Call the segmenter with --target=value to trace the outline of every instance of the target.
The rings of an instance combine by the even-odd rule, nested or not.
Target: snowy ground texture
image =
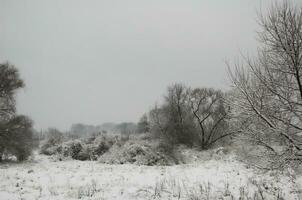
[[[234,155],[221,156],[193,163],[173,166],[150,166],[124,165],[110,165],[102,164],[96,161],[77,161],[73,160],[61,161],[53,161],[49,157],[36,154],[34,159],[23,164],[14,163],[0,164],[0,200],[22,200],[49,199],[53,200],[84,199],[110,200],[145,199],[190,199],[194,200],[207,199],[302,199],[300,188],[301,188],[302,178],[296,175],[290,170],[283,172],[263,172],[250,168],[246,165],[236,160]]]

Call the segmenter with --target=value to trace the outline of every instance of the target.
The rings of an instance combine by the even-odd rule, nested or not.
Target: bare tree
[[[188,103],[189,93],[189,89],[183,84],[178,83],[172,85],[168,87],[168,92],[165,98],[165,104],[163,105],[163,109],[166,113],[168,120],[168,133],[174,138],[176,143],[180,143],[188,145],[193,145],[195,142],[195,129],[193,119],[190,111],[190,107]]]
[[[166,99],[163,104],[159,106],[156,105],[155,108],[150,111],[149,115],[151,132],[167,140],[167,142],[175,144],[183,144],[191,146],[195,143],[195,129],[193,120],[188,103],[188,99],[189,91],[183,84],[174,84],[168,87],[167,94],[164,98]]]
[[[221,91],[212,89],[204,88],[197,88],[192,90],[190,94],[190,104],[192,113],[196,122],[197,122],[199,129],[199,134],[198,134],[200,142],[201,148],[205,149],[209,147],[217,141],[228,136],[232,134],[231,132],[228,132],[228,124],[227,120],[228,116],[228,109],[225,109],[223,99],[223,94]]]
[[[301,82],[302,58],[302,7],[299,8],[285,1],[283,4],[274,4],[267,14],[259,16],[259,23],[262,29],[259,33],[259,41],[262,43],[259,49],[257,58],[253,59],[249,58],[245,58],[245,64],[235,64],[235,69],[229,70],[230,77],[236,89],[236,97],[231,103],[242,110],[240,116],[245,116],[250,122],[246,129],[250,133],[257,139],[258,143],[266,147],[276,153],[276,150],[270,145],[263,138],[271,136],[282,136],[286,141],[289,150],[290,148],[293,155],[299,156],[302,149],[302,144],[300,134],[302,130],[302,86]]]

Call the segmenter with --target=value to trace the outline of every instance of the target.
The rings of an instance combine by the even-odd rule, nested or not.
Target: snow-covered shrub
[[[47,148],[42,151],[45,155],[52,155],[57,154],[63,157],[70,157],[73,159],[85,161],[83,160],[95,160],[101,155],[107,151],[108,151],[110,147],[114,144],[114,140],[113,137],[108,138],[106,137],[99,137],[92,140],[82,139],[70,140],[59,145],[56,145],[52,147]]]
[[[59,149],[62,143],[64,138],[63,133],[62,133],[56,129],[52,128],[49,128],[47,132],[47,137],[46,141],[43,142],[40,151],[40,153],[47,155],[53,155],[57,153],[61,150]]]
[[[55,149],[58,150],[55,153],[61,154],[66,157],[70,157],[74,159],[77,159],[82,157],[82,155],[79,156],[79,155],[83,148],[83,145],[81,141],[79,140],[72,140],[63,143]]]
[[[100,155],[101,155],[107,151],[108,151],[111,146],[107,145],[109,144],[104,141],[101,141],[96,147],[94,150],[94,153],[99,156]]]
[[[102,136],[96,138],[93,143],[93,153],[95,156],[99,156],[103,154],[108,151],[117,140],[116,137],[102,135]]]
[[[140,165],[169,165],[178,164],[179,159],[171,149],[170,147],[156,139],[151,138],[143,135],[138,136],[134,135],[120,136],[122,135],[101,135],[92,139],[80,139],[67,141],[60,144],[50,145],[47,143],[42,146],[41,153],[48,155],[57,155],[61,159],[69,157],[76,160],[99,160],[103,163],[114,164],[119,164],[132,163]]]
[[[100,162],[110,164],[122,164],[131,163],[141,165],[147,165],[151,166],[156,165],[170,165],[175,164],[175,160],[170,156],[165,154],[162,150],[158,148],[158,142],[153,141],[141,140],[131,140],[131,139],[124,144],[120,146],[120,143],[114,144],[109,150],[109,151],[102,155],[99,159]]]
[[[40,149],[40,153],[45,155],[52,156],[50,155],[60,154],[63,150],[62,151],[62,147],[63,149],[62,144],[53,144],[49,143],[46,141],[45,143],[44,141],[44,145],[43,143]]]
[[[81,143],[78,141],[73,141],[75,142],[71,143],[69,155],[74,159],[77,159],[80,152],[81,152],[82,148],[83,148]]]
[[[70,157],[77,160],[96,160],[98,156],[102,154],[108,150],[112,145],[113,143],[113,139],[109,140],[108,142],[106,138],[102,137],[103,138],[85,139],[79,139],[71,140],[64,142],[59,142],[61,143],[56,142],[52,139],[45,141],[43,145],[41,146],[40,153],[47,155],[60,155],[60,157]]]

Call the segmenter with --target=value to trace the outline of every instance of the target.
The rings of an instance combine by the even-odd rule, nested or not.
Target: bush
[[[60,159],[69,157],[76,160],[98,160],[103,163],[114,164],[120,164],[131,163],[141,165],[170,165],[178,163],[178,158],[176,158],[171,148],[145,134],[140,136],[132,135],[123,136],[111,135],[102,135],[95,138],[94,140],[90,139],[72,140],[58,144],[54,144],[47,142],[42,146],[41,153],[48,155],[58,155]]]
[[[103,154],[108,151],[117,140],[117,138],[106,136],[103,136],[96,138],[93,144],[95,146],[91,147],[93,148],[93,154],[97,156],[99,156]]]
[[[147,165],[151,166],[156,165],[171,165],[177,163],[173,157],[164,153],[159,147],[157,140],[148,141],[146,140],[136,140],[131,139],[122,145],[119,143],[114,144],[110,150],[98,158],[100,162],[108,164],[130,164]]]
[[[5,123],[0,123],[0,133],[7,133],[9,137],[5,137],[2,141],[0,135],[0,158],[1,156],[0,162],[3,154],[5,150],[8,154],[10,154],[16,156],[17,160],[20,161],[26,160],[31,154],[33,147],[33,139],[32,122],[28,117],[24,116],[15,116],[7,122]]]
[[[75,140],[71,140],[69,141],[56,144],[53,143],[53,139],[47,141],[43,144],[41,148],[40,153],[47,155],[59,155],[65,157],[71,157],[72,159],[79,160],[95,160],[101,155],[107,151],[108,151],[110,147],[114,144],[115,141],[113,137],[109,138],[109,137],[100,136],[102,137],[97,137],[94,141],[90,139]]]

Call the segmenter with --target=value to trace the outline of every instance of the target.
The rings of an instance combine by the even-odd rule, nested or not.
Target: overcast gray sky
[[[204,87],[227,88],[226,67],[223,60],[237,58],[240,51],[253,52],[256,46],[255,40],[257,27],[256,20],[256,12],[261,6],[265,7],[271,0],[136,0],[0,0],[0,62],[9,61],[20,69],[22,77],[26,83],[26,88],[18,93],[18,112],[31,116],[37,129],[50,127],[57,127],[64,130],[68,129],[72,123],[100,124],[106,122],[137,121],[142,114],[150,109],[156,101],[159,102],[168,85],[175,82],[181,82],[193,87]]]

